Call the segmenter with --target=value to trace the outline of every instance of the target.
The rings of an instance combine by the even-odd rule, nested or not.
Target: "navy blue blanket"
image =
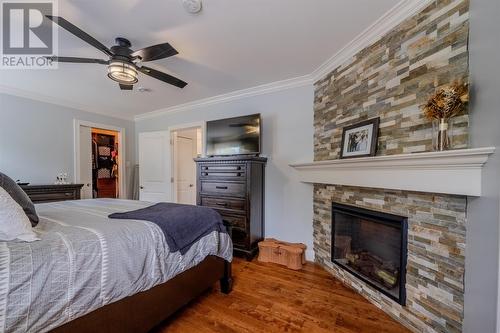
[[[152,206],[128,212],[111,214],[107,217],[115,219],[122,219],[145,220],[157,224],[163,232],[171,252],[175,252],[179,251],[184,255],[194,243],[203,237],[215,231],[222,232],[226,232],[222,219],[219,213],[212,209],[205,207],[171,203],[159,203]]]

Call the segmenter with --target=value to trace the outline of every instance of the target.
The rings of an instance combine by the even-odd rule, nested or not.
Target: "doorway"
[[[172,162],[173,178],[172,196],[175,203],[196,205],[196,195],[197,191],[196,184],[196,165],[194,158],[202,156],[202,127],[193,127],[189,128],[182,128],[171,131],[171,138],[173,147],[172,152]]]
[[[98,128],[91,128],[92,140],[92,198],[119,198],[119,183],[118,160],[119,154],[118,131],[107,130]]]
[[[81,199],[104,198],[125,198],[123,156],[124,129],[114,127],[105,125],[75,120],[75,183],[85,184],[81,192]]]

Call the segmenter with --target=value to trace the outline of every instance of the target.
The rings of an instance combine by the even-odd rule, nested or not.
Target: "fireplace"
[[[332,203],[332,249],[331,258],[332,262],[354,275],[400,304],[405,305],[406,299],[405,284],[407,252],[407,218],[399,216],[341,204]]]

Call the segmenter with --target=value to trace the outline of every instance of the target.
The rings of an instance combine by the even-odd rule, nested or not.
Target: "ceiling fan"
[[[107,65],[109,78],[119,83],[120,89],[125,90],[132,90],[134,84],[138,82],[138,71],[159,80],[183,89],[188,84],[182,80],[160,71],[144,66],[138,64],[144,62],[152,61],[173,56],[179,53],[168,43],[164,43],[147,47],[136,51],[130,50],[131,45],[130,41],[121,37],[115,39],[117,45],[108,48],[97,40],[62,17],[46,15],[46,17],[63,28],[104,53],[110,58],[108,60],[72,57],[64,57],[52,56],[47,58],[53,61],[73,63],[94,63]]]

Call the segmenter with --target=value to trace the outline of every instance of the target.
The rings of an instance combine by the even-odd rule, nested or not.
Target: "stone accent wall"
[[[358,291],[373,303],[415,332],[461,332],[463,319],[466,219],[466,197],[424,193],[340,186],[315,185],[314,198],[314,248],[316,261],[345,283]],[[377,155],[385,155],[432,151],[432,124],[423,117],[420,107],[437,87],[459,79],[468,80],[468,58],[469,0],[437,0],[421,12],[405,21],[375,43],[362,50],[346,63],[340,66],[315,84],[314,123],[314,155],[316,161],[335,159],[339,157],[343,127],[376,117],[381,119]],[[332,201],[404,216],[409,218],[407,282],[407,304],[403,307],[331,262],[331,205]],[[466,112],[456,119],[453,139],[456,148],[468,147],[468,116]]]
[[[314,248],[316,261],[345,283],[356,290],[406,326],[417,332],[461,332],[463,316],[466,220],[466,209],[467,203],[465,197],[391,190],[384,190],[341,186],[315,185],[314,194]],[[406,283],[407,301],[404,307],[369,286],[346,271],[331,262],[331,202],[341,203],[408,217],[408,254]]]
[[[314,124],[315,130],[314,151],[315,161],[339,158],[342,127],[376,117],[381,117],[378,155],[432,151],[432,124],[423,117],[420,107],[435,90],[439,86],[450,83],[457,79],[468,80],[468,58],[469,4],[468,0],[438,0],[417,15],[405,21],[375,43],[361,51],[346,63],[339,67],[315,84]],[[468,143],[468,115],[464,114],[454,120],[454,144],[456,148],[465,148]]]

